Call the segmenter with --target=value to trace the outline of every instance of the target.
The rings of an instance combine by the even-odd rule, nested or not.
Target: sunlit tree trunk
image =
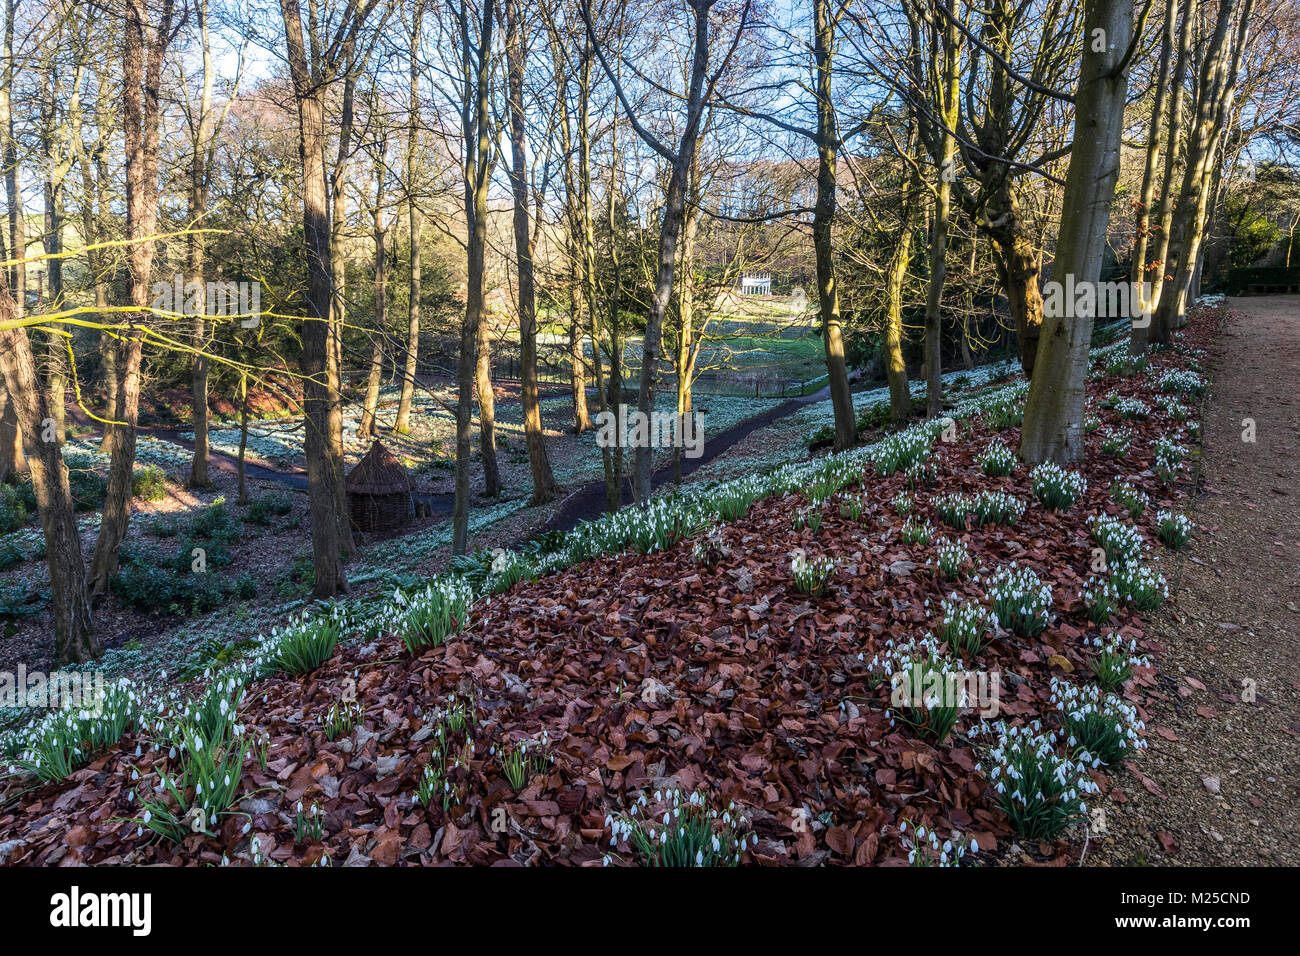
[[[337,364],[332,358],[333,278],[331,268],[331,228],[324,151],[326,139],[324,103],[328,81],[339,62],[348,62],[351,54],[341,54],[334,62],[322,63],[319,44],[313,39],[311,63],[307,58],[299,0],[279,0],[285,24],[288,61],[299,120],[299,158],[303,168],[303,212],[308,282],[302,338],[303,401],[305,429],[304,446],[307,468],[315,578],[314,595],[324,599],[348,591],[341,558],[340,524],[349,519],[338,511],[342,499],[341,410],[338,403]],[[359,11],[355,2],[349,2],[343,17],[359,26],[372,4]]]
[[[1052,273],[1053,281],[1065,284],[1070,275],[1076,284],[1098,282],[1111,206],[1119,171],[1128,75],[1124,57],[1134,27],[1132,0],[1089,0],[1085,14],[1085,34],[1075,112],[1073,145],[1064,194],[1060,232]],[[1081,459],[1084,454],[1084,403],[1089,350],[1094,314],[1069,317],[1070,309],[1061,309],[1062,315],[1045,315],[1022,428],[1020,455],[1029,465],[1049,461],[1061,464]],[[1091,38],[1104,36],[1104,48],[1098,51]]]
[[[196,14],[199,28],[203,75],[197,126],[190,171],[189,196],[189,221],[194,229],[203,228],[209,190],[207,165],[211,132],[211,117],[215,73],[208,30],[206,1],[196,4]],[[206,325],[204,311],[193,317],[193,343],[196,351],[192,359],[192,392],[194,444],[189,481],[189,487],[202,488],[212,485],[208,470],[209,442],[208,385],[209,367],[206,355]],[[202,232],[192,232],[186,237],[187,255],[187,271],[190,281],[203,285],[205,244]]]
[[[911,400],[906,365],[902,351],[903,324],[902,311],[902,297],[910,260],[916,211],[921,185],[915,172],[908,170],[903,187],[899,220],[899,230],[885,270],[884,358],[890,397],[891,419],[897,425],[911,417]],[[909,132],[908,151],[914,160],[918,152],[917,124],[913,123]]]
[[[375,245],[374,262],[374,291],[375,313],[371,357],[361,420],[358,427],[358,437],[362,439],[374,438],[376,431],[376,423],[383,368],[383,345],[386,329],[387,255],[387,228],[383,213],[385,156],[386,137],[381,136],[375,163],[375,197],[372,233]]]
[[[467,548],[472,448],[472,415],[480,327],[484,322],[485,253],[487,241],[487,200],[491,168],[492,132],[490,126],[490,79],[494,0],[482,0],[481,23],[474,26],[466,9],[461,8],[462,62],[465,101],[462,105],[462,127],[465,140],[463,170],[467,227],[467,299],[457,371],[458,392],[452,550],[454,554],[464,554]]]
[[[1160,55],[1157,67],[1155,94],[1149,128],[1144,170],[1135,223],[1135,241],[1130,271],[1130,281],[1134,288],[1141,288],[1148,278],[1147,252],[1150,239],[1151,206],[1155,199],[1157,178],[1164,141],[1169,93],[1169,73],[1173,51],[1174,33],[1177,21],[1178,3],[1174,0],[1168,0],[1165,26],[1162,34]],[[1137,334],[1135,329],[1130,341],[1130,350],[1136,353]],[[1177,143],[1171,143],[1169,149],[1177,149]]]
[[[954,19],[948,19],[941,34],[942,42],[936,53],[937,67],[934,72],[940,81],[938,147],[935,157],[939,173],[935,189],[935,204],[930,237],[930,270],[926,304],[925,335],[926,405],[928,417],[941,415],[943,404],[942,365],[942,297],[945,280],[949,229],[952,207],[952,185],[955,175],[956,141],[955,133],[959,112],[959,33]],[[944,0],[951,15],[953,0]]]
[[[1155,308],[1163,297],[1166,279],[1170,277],[1169,255],[1175,203],[1182,165],[1182,134],[1184,123],[1186,94],[1183,90],[1192,55],[1193,30],[1189,27],[1195,21],[1199,0],[1183,0],[1181,20],[1184,27],[1180,35],[1179,46],[1168,94],[1170,98],[1167,138],[1160,195],[1158,224],[1155,231],[1156,242],[1150,262],[1151,280],[1150,305]],[[1134,325],[1130,343],[1130,353],[1136,356],[1144,354],[1157,333],[1154,316],[1150,316]]]
[[[518,313],[520,344],[521,407],[523,412],[525,439],[532,481],[532,504],[542,504],[554,497],[556,487],[545,445],[540,408],[537,363],[536,303],[532,236],[530,219],[523,91],[525,68],[525,54],[516,0],[504,0],[506,28],[505,44],[508,76],[509,124],[511,147],[510,179],[513,196],[513,221],[518,283]]]
[[[1168,344],[1174,330],[1184,324],[1190,288],[1201,250],[1213,177],[1213,165],[1226,122],[1226,116],[1235,88],[1237,67],[1247,31],[1253,0],[1248,0],[1239,7],[1228,0],[1221,0],[1215,26],[1203,64],[1193,125],[1189,132],[1186,167],[1182,184],[1174,210],[1170,240],[1173,263],[1172,280],[1163,290],[1152,324],[1156,341]],[[1236,30],[1231,29],[1233,14],[1239,10],[1240,16]]]
[[[60,444],[40,439],[41,423],[51,416],[46,394],[38,380],[28,334],[24,329],[8,324],[17,321],[19,315],[8,290],[7,277],[0,272],[0,371],[26,440],[31,476],[44,536],[55,632],[56,657],[59,664],[80,663],[95,659],[101,652],[95,636],[74,506]]]
[[[837,165],[839,137],[835,107],[832,97],[832,80],[836,42],[834,17],[831,11],[831,0],[813,0],[813,35],[815,67],[817,127],[816,142],[818,157],[817,188],[813,226],[814,246],[821,325],[835,428],[834,449],[838,451],[852,447],[857,441],[856,417],[848,378],[832,243],[837,201]]]
[[[140,311],[129,314],[118,403],[120,426],[114,441],[100,528],[92,560],[89,587],[93,597],[103,596],[118,569],[118,551],[127,531],[130,513],[132,476],[135,456],[143,341],[135,326],[148,321],[157,219],[160,85],[167,42],[172,33],[173,0],[163,0],[159,16],[150,17],[146,0],[127,0],[124,53],[123,119],[127,176],[127,231],[130,241],[131,305]]]
[[[418,360],[422,289],[421,220],[416,187],[418,168],[419,86],[419,55],[423,16],[423,2],[415,5],[409,52],[408,120],[406,162],[406,184],[410,270],[408,292],[408,329],[403,375],[395,431],[404,434],[410,432],[410,416],[418,367]]]

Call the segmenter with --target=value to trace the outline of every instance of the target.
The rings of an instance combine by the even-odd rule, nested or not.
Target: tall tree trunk
[[[335,511],[340,555],[346,560],[356,554],[349,503],[344,482],[344,451],[342,425],[342,405],[343,365],[342,338],[348,307],[346,292],[347,260],[347,244],[344,232],[347,221],[347,188],[351,167],[356,82],[355,65],[349,52],[344,61],[343,89],[338,127],[338,150],[327,188],[332,204],[329,239],[329,266],[331,289],[326,358],[326,383],[331,411],[331,426],[327,437],[330,445],[330,457],[338,463],[334,488],[336,499]]]
[[[570,376],[575,434],[592,428],[587,399],[587,374],[583,340],[595,321],[592,289],[594,281],[594,256],[592,252],[591,220],[590,161],[591,134],[589,121],[592,57],[591,39],[584,35],[575,78],[577,88],[576,151],[575,155],[567,95],[561,92],[561,144],[564,151],[564,181],[568,202],[568,244],[570,264]]]
[[[916,211],[920,190],[918,178],[914,172],[908,172],[903,187],[899,220],[899,231],[885,269],[885,284],[884,353],[887,380],[890,393],[891,419],[897,425],[911,417],[911,399],[906,366],[902,351],[903,322],[902,313],[902,294],[910,260]],[[918,127],[914,122],[909,130],[908,155],[915,158],[918,151]]]
[[[1182,26],[1178,52],[1168,93],[1170,99],[1168,132],[1160,194],[1160,212],[1156,234],[1156,244],[1150,267],[1153,272],[1149,304],[1154,309],[1163,298],[1166,279],[1171,278],[1168,258],[1170,249],[1177,184],[1181,181],[1179,174],[1183,159],[1182,146],[1186,96],[1183,89],[1192,56],[1193,30],[1199,0],[1182,0]],[[1135,356],[1145,354],[1149,343],[1157,336],[1154,316],[1134,326],[1130,342],[1130,353]]]
[[[36,376],[35,361],[26,330],[10,324],[20,318],[8,290],[7,276],[0,272],[0,371],[27,443],[28,460],[44,536],[55,629],[56,657],[59,664],[82,663],[98,658],[101,648],[94,634],[81,547],[74,506],[60,444],[40,440],[41,423],[51,416],[46,395]]]
[[[1175,263],[1171,283],[1164,286],[1152,323],[1156,341],[1167,344],[1171,339],[1173,330],[1185,323],[1188,293],[1199,256],[1206,220],[1214,162],[1226,120],[1226,113],[1235,88],[1237,67],[1247,31],[1253,0],[1243,3],[1236,33],[1231,30],[1233,13],[1238,7],[1230,0],[1220,0],[1214,33],[1209,42],[1195,104],[1196,112],[1188,143],[1186,167],[1171,226],[1170,249]]]
[[[610,366],[606,389],[601,396],[601,410],[616,414],[623,401],[622,368],[622,342],[619,320],[619,311],[622,293],[622,267],[617,226],[616,203],[619,163],[620,155],[617,142],[617,126],[611,132],[611,148],[612,160],[606,196],[606,223],[609,236],[610,287],[607,306]],[[620,429],[614,428],[614,447],[602,443],[602,462],[605,476],[606,508],[611,514],[619,510],[621,503],[624,460]],[[599,342],[593,321],[592,344],[598,370],[600,366]]]
[[[458,394],[452,554],[463,554],[467,550],[472,448],[472,419],[474,386],[478,369],[477,352],[480,330],[484,320],[485,253],[487,240],[487,198],[491,168],[490,91],[490,63],[494,15],[493,0],[482,0],[482,19],[470,48],[469,22],[464,23],[462,58],[466,100],[462,116],[466,153],[463,171],[467,225],[467,299],[457,371]]]
[[[834,450],[839,451],[852,447],[857,441],[856,418],[848,379],[832,244],[832,237],[837,205],[837,163],[839,140],[835,107],[832,97],[832,81],[836,27],[830,0],[813,0],[817,127],[816,142],[818,157],[817,188],[814,213],[813,232],[821,326],[835,427]]]
[[[203,77],[197,129],[190,172],[189,197],[189,220],[192,229],[202,228],[202,218],[206,213],[208,186],[207,162],[209,143],[209,128],[215,77],[207,24],[207,5],[201,1],[196,7],[203,67]],[[195,351],[192,361],[192,393],[194,445],[189,482],[189,487],[204,488],[213,485],[209,473],[209,436],[208,389],[209,365],[206,353],[206,324],[203,309],[193,317],[193,340]],[[188,279],[201,287],[205,283],[203,233],[191,232],[186,238]]]
[[[358,437],[362,439],[373,438],[376,434],[376,423],[383,367],[383,345],[386,329],[387,243],[387,227],[383,218],[384,176],[384,158],[386,139],[382,135],[375,163],[375,202],[373,212],[373,235],[375,244],[374,265],[374,290],[375,312],[371,357],[361,420],[358,429]]]
[[[6,16],[3,49],[4,62],[3,75],[0,79],[0,139],[2,147],[9,230],[9,247],[15,260],[23,260],[26,256],[27,246],[24,209],[18,170],[17,145],[13,123],[11,93],[16,72],[13,52],[16,12],[19,0],[6,0]],[[16,261],[7,279],[20,317],[26,311],[26,287],[27,271],[25,262]]]
[[[694,25],[691,77],[687,98],[686,122],[676,152],[671,154],[671,172],[665,195],[657,253],[657,263],[652,297],[642,345],[638,409],[644,421],[652,421],[664,319],[672,293],[678,246],[685,212],[685,191],[687,175],[696,150],[702,116],[706,105],[706,83],[709,61],[709,11],[712,3],[698,1],[693,3]],[[637,502],[643,505],[651,498],[653,450],[647,442],[641,442],[635,450],[634,495]]]
[[[480,432],[480,453],[483,465],[485,486],[484,495],[489,498],[498,498],[502,492],[495,436],[495,400],[491,375],[491,331],[487,313],[485,308],[479,322],[476,350],[475,389],[478,397]]]
[[[248,496],[246,484],[246,455],[249,413],[248,389],[248,373],[241,369],[239,390],[240,404],[240,433],[237,457],[237,503],[242,506],[248,504]]]
[[[158,164],[161,73],[174,9],[174,0],[164,0],[160,16],[151,19],[146,0],[127,0],[124,51],[123,121],[127,172],[127,230],[130,241],[131,305],[139,311],[129,314],[125,345],[122,351],[124,364],[118,402],[120,426],[115,435],[100,529],[92,559],[89,586],[92,597],[103,597],[118,569],[118,550],[126,534],[130,517],[132,476],[135,456],[143,340],[135,324],[148,322],[158,206]]]
[[[685,423],[685,417],[693,412],[692,385],[694,370],[694,333],[695,250],[700,214],[701,187],[698,152],[692,163],[688,183],[688,204],[683,224],[680,262],[677,281],[678,345],[674,363],[676,374],[676,412],[679,422]],[[674,442],[672,458],[673,478],[674,484],[681,484],[681,470],[682,444]]]
[[[8,232],[10,255],[16,262],[7,272],[7,288],[13,290],[14,301],[11,307],[15,318],[20,318],[25,310],[26,265],[22,261],[26,254],[23,204],[18,179],[16,143],[14,136],[11,106],[11,91],[14,77],[13,54],[14,18],[17,0],[6,0],[3,52],[3,65],[0,69],[0,161],[3,165],[8,215]],[[26,470],[21,427],[18,420],[17,403],[10,400],[6,386],[2,397],[3,409],[0,413],[0,474],[4,477]]]
[[[1088,0],[1085,12],[1085,36],[1076,101],[1074,137],[1063,202],[1061,226],[1052,275],[1063,287],[1071,275],[1077,285],[1098,282],[1118,172],[1129,74],[1123,60],[1133,29],[1132,0]],[[1062,314],[1045,315],[1022,428],[1020,455],[1029,465],[1050,461],[1060,464],[1081,459],[1084,454],[1084,404],[1089,349],[1094,317],[1093,313],[1070,317],[1071,308],[1063,308]],[[1093,37],[1104,37],[1104,50],[1094,49]]]
[[[956,129],[958,124],[960,79],[959,36],[952,0],[944,0],[949,15],[942,33],[942,66],[937,72],[941,84],[939,105],[940,115],[936,160],[939,174],[935,189],[935,206],[930,237],[930,270],[926,304],[925,333],[926,404],[928,418],[941,415],[943,404],[942,368],[942,296],[946,273],[946,262],[956,156]]]
[[[1166,22],[1162,33],[1160,54],[1157,67],[1156,88],[1149,128],[1144,170],[1135,223],[1135,241],[1130,270],[1130,282],[1135,289],[1140,289],[1147,280],[1148,269],[1147,252],[1150,239],[1151,206],[1155,199],[1156,181],[1164,141],[1169,93],[1169,73],[1173,51],[1173,39],[1177,21],[1178,3],[1174,0],[1167,0]],[[1131,351],[1136,340],[1135,334],[1130,341]],[[1170,149],[1177,149],[1177,144],[1170,143]]]
[[[510,179],[513,196],[513,222],[518,282],[518,311],[521,372],[521,398],[525,437],[532,481],[532,504],[543,504],[555,496],[556,485],[547,454],[541,417],[537,368],[536,309],[533,249],[529,206],[524,103],[523,94],[526,54],[517,7],[517,0],[504,0],[506,27],[505,45],[508,75],[508,94],[511,159]]]
[[[584,311],[581,295],[581,266],[576,257],[577,253],[574,244],[570,242],[571,264],[569,284],[570,314],[569,342],[570,356],[570,379],[575,433],[580,433],[592,427],[586,395],[586,386]]]
[[[47,295],[43,307],[50,312],[60,311],[65,305],[65,288],[63,276],[63,230],[64,224],[62,186],[52,178],[47,178],[44,187],[45,248],[49,257]],[[59,330],[51,328],[46,334],[46,377],[48,384],[51,415],[54,422],[57,441],[61,444],[66,440],[66,398],[68,382],[68,366],[65,339]],[[56,158],[47,152],[47,170],[54,167]]]
[[[423,3],[417,3],[414,15],[409,52],[408,118],[405,182],[408,216],[410,273],[408,291],[408,333],[405,354],[405,363],[395,430],[403,434],[410,432],[410,417],[417,371],[421,311],[422,277],[421,246],[420,242],[421,220],[417,197],[416,179],[418,167],[417,156],[419,113],[419,52],[422,29]]]
[[[308,63],[298,0],[279,0],[285,25],[288,60],[299,120],[299,154],[303,169],[303,209],[308,281],[302,337],[301,371],[303,375],[304,447],[307,469],[315,579],[314,595],[324,599],[348,591],[340,554],[341,548],[339,504],[343,465],[334,438],[341,433],[341,411],[336,401],[337,391],[329,376],[339,371],[330,358],[333,284],[330,259],[331,228],[324,157],[325,139],[325,87]]]

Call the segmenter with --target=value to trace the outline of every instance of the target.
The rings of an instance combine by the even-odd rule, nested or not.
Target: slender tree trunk
[[[18,181],[17,157],[11,109],[11,90],[14,76],[13,61],[14,19],[16,0],[6,0],[6,14],[3,47],[4,64],[0,69],[0,160],[3,164],[8,214],[8,232],[10,255],[17,263],[8,270],[7,289],[13,290],[12,314],[19,319],[25,311],[25,289],[26,267],[22,260],[26,254],[23,204]],[[0,399],[3,403],[0,420],[0,480],[26,470],[22,432],[18,417],[18,403],[10,400],[6,386]]]
[[[831,11],[831,0],[813,0],[817,124],[816,143],[818,158],[817,186],[813,230],[818,292],[823,341],[835,427],[834,450],[839,451],[852,447],[857,441],[856,418],[848,379],[832,244],[832,237],[837,205],[837,164],[839,140],[835,107],[832,98],[832,79],[835,48],[835,20]]]
[[[601,410],[616,413],[623,402],[622,367],[622,342],[619,311],[622,293],[622,267],[617,226],[616,201],[620,155],[617,143],[617,126],[611,132],[611,152],[613,158],[606,195],[606,223],[609,236],[610,288],[607,309],[608,334],[610,346],[610,367],[605,390],[601,398]],[[624,458],[620,429],[614,428],[614,446],[602,445],[602,463],[604,468],[607,512],[613,513],[619,510],[621,505]],[[599,370],[599,344],[593,323],[593,350]]]
[[[100,646],[94,634],[80,540],[67,473],[59,443],[40,440],[41,423],[51,416],[46,395],[37,378],[34,358],[26,330],[19,327],[3,327],[19,317],[8,289],[7,277],[0,273],[0,372],[27,441],[27,454],[45,541],[55,631],[56,657],[60,664],[89,662],[100,655]]]
[[[453,554],[463,554],[467,550],[472,446],[473,393],[478,366],[477,355],[480,328],[484,321],[485,254],[487,239],[487,198],[491,168],[490,91],[490,63],[494,15],[493,0],[483,0],[481,22],[471,48],[461,50],[467,101],[462,116],[465,139],[464,181],[467,225],[467,298],[457,373],[458,396],[456,456],[452,548]],[[467,22],[463,44],[470,44]]]
[[[207,3],[201,2],[196,5],[203,69],[197,133],[193,145],[189,190],[189,220],[192,228],[203,228],[202,218],[206,212],[208,187],[207,165],[213,93],[215,78],[207,22]],[[192,392],[194,447],[188,485],[195,488],[209,487],[212,483],[209,473],[209,427],[208,394],[209,364],[205,353],[207,332],[203,309],[193,319],[193,342],[195,350],[192,361]],[[186,239],[189,281],[204,285],[204,239],[202,233],[192,232]]]
[[[534,505],[545,503],[555,496],[556,486],[547,454],[541,417],[537,368],[536,307],[533,250],[529,205],[523,89],[526,57],[517,7],[517,0],[504,0],[506,27],[505,43],[508,77],[509,122],[512,161],[510,179],[513,196],[513,221],[518,283],[518,311],[521,372],[521,398],[525,437],[533,488],[531,501]]]
[[[396,423],[396,431],[403,434],[410,432],[410,417],[417,371],[421,310],[422,278],[421,246],[420,242],[421,222],[416,190],[419,107],[419,52],[423,13],[423,3],[418,3],[415,10],[409,51],[408,128],[406,162],[406,186],[409,238],[410,274],[408,292],[408,333],[405,354],[405,364]]]
[[[3,49],[4,62],[3,75],[0,79],[0,126],[8,216],[9,247],[15,260],[23,260],[26,256],[27,246],[24,209],[19,178],[16,137],[14,131],[11,94],[15,74],[14,51],[15,16],[19,0],[6,0],[6,16]],[[24,262],[17,261],[10,271],[9,284],[20,316],[25,314],[27,269]]]
[[[248,504],[248,496],[246,484],[246,453],[248,430],[249,411],[248,390],[248,373],[241,370],[239,391],[240,403],[240,433],[237,460],[237,503],[241,506]]]
[[[1193,28],[1198,8],[1198,0],[1182,0],[1182,26],[1178,52],[1168,94],[1170,98],[1168,132],[1159,204],[1160,212],[1156,235],[1156,244],[1150,265],[1153,275],[1149,304],[1155,309],[1163,298],[1166,279],[1171,277],[1168,259],[1170,247],[1177,184],[1182,161],[1182,135],[1185,111],[1184,86],[1192,55]],[[1130,353],[1135,356],[1144,355],[1149,344],[1157,335],[1154,316],[1134,325],[1130,342]]]
[[[586,373],[584,349],[584,311],[581,299],[581,267],[575,257],[572,263],[569,282],[570,316],[569,342],[570,356],[570,376],[575,434],[592,428],[586,394]],[[571,253],[576,256],[571,242]]]
[[[301,371],[303,375],[304,447],[307,466],[316,597],[327,598],[348,591],[340,554],[341,549],[339,505],[343,466],[333,437],[341,431],[341,411],[335,399],[338,391],[331,387],[330,374],[338,371],[330,357],[333,284],[330,259],[331,228],[324,154],[325,136],[324,86],[313,77],[304,45],[299,0],[281,0],[281,11],[285,22],[288,59],[299,119],[299,154],[303,169],[303,211],[308,281],[302,337]]]
[[[944,0],[949,16],[942,34],[942,68],[938,71],[941,85],[939,106],[941,110],[937,159],[939,174],[935,189],[935,206],[930,237],[930,271],[926,303],[925,336],[926,401],[928,418],[942,414],[943,400],[942,371],[942,296],[946,273],[946,262],[956,156],[956,139],[954,131],[958,126],[960,80],[959,37],[952,0]]]
[[[896,425],[904,422],[911,417],[911,400],[906,365],[902,352],[903,321],[902,316],[902,294],[910,260],[916,210],[920,188],[917,176],[908,172],[903,188],[899,221],[899,232],[885,270],[885,297],[884,344],[886,375],[890,392],[891,419]],[[917,155],[918,133],[914,122],[909,135],[908,153],[913,157]]]
[[[66,303],[62,261],[64,216],[61,184],[47,178],[45,185],[45,247],[49,257],[47,295],[43,308],[51,312],[60,311]],[[48,383],[51,411],[58,443],[62,444],[66,439],[66,399],[68,380],[68,363],[64,336],[52,329],[46,334],[46,376]],[[53,168],[55,158],[47,153],[48,165]]]
[[[127,174],[127,228],[130,245],[131,303],[138,311],[129,315],[121,383],[118,399],[120,427],[114,441],[99,534],[92,559],[89,586],[92,597],[103,597],[118,569],[118,550],[126,535],[130,514],[132,477],[135,455],[143,339],[134,326],[149,321],[150,296],[158,209],[158,173],[160,86],[166,41],[170,38],[174,2],[166,0],[155,24],[149,15],[145,0],[128,0],[125,25],[123,111]]]
[[[1147,280],[1148,269],[1147,256],[1150,235],[1151,207],[1155,199],[1156,181],[1164,141],[1169,93],[1169,73],[1173,51],[1173,39],[1177,21],[1178,3],[1174,0],[1168,0],[1165,26],[1162,34],[1160,55],[1157,67],[1156,90],[1149,127],[1144,171],[1135,224],[1135,242],[1130,271],[1130,283],[1139,290]],[[1137,338],[1135,334],[1130,341],[1131,351]],[[1176,149],[1177,144],[1170,143],[1170,149]]]
[[[376,422],[381,386],[383,363],[383,344],[386,329],[387,241],[387,227],[383,219],[384,173],[384,138],[381,144],[375,164],[376,187],[373,214],[373,235],[375,244],[374,267],[374,285],[375,319],[373,334],[372,349],[362,416],[358,429],[358,437],[364,439],[373,438],[376,434]]]
[[[1053,268],[1053,281],[1064,284],[1071,275],[1076,283],[1097,283],[1102,263],[1111,204],[1118,175],[1128,81],[1127,67],[1120,69],[1134,26],[1132,0],[1087,0],[1084,37],[1104,36],[1104,49],[1098,52],[1090,41],[1084,43],[1076,103],[1074,138],[1063,203],[1061,227]],[[1081,459],[1084,454],[1084,400],[1093,313],[1070,317],[1071,309],[1060,309],[1064,314],[1045,315],[1022,428],[1020,455],[1029,465],[1050,461],[1062,464]]]
[[[476,354],[475,387],[478,399],[480,432],[480,453],[483,466],[486,498],[498,498],[502,492],[495,436],[495,399],[491,374],[491,328],[487,312],[485,308],[478,327]]]
[[[687,97],[686,123],[677,151],[673,154],[671,173],[666,191],[658,244],[657,263],[651,303],[642,345],[638,409],[644,421],[652,421],[664,318],[671,298],[678,246],[684,217],[686,179],[696,148],[706,96],[705,86],[709,62],[709,4],[698,2],[693,5],[695,23],[690,87]],[[651,497],[653,450],[647,441],[635,448],[634,494],[637,502],[645,506]]]
[[[1156,340],[1167,345],[1174,329],[1184,324],[1189,290],[1200,252],[1211,191],[1212,167],[1226,120],[1226,112],[1235,88],[1235,76],[1254,0],[1245,0],[1236,32],[1231,31],[1233,13],[1238,8],[1228,0],[1221,0],[1213,36],[1210,40],[1201,75],[1194,122],[1189,138],[1185,173],[1173,215],[1170,246],[1176,265],[1172,272],[1172,284],[1164,286],[1152,324]]]
[[[347,559],[355,555],[356,549],[344,479],[344,450],[342,429],[343,375],[342,335],[348,309],[346,291],[347,269],[347,246],[344,232],[347,221],[347,188],[351,167],[356,81],[353,54],[349,53],[344,59],[343,87],[338,125],[338,151],[327,185],[327,194],[332,200],[328,249],[331,287],[327,341],[325,382],[328,392],[330,415],[330,427],[327,437],[330,448],[330,458],[338,464],[334,484],[338,544],[341,557]]]

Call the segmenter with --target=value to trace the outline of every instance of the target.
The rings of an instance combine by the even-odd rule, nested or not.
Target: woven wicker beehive
[[[351,520],[355,529],[365,532],[387,531],[402,527],[410,522],[412,515],[412,482],[401,463],[376,439],[371,447],[346,478],[345,488],[348,496]]]

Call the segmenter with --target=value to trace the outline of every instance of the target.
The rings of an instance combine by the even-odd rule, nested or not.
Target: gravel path
[[[1197,530],[1194,542],[1166,567],[1173,600],[1153,620],[1148,635],[1167,648],[1159,656],[1159,696],[1146,717],[1150,750],[1133,764],[1146,780],[1131,774],[1120,782],[1123,791],[1104,802],[1106,830],[1093,832],[1089,862],[1117,864],[1208,865],[1300,864],[1300,521],[1300,296],[1229,299],[1232,310],[1209,356],[1210,394],[1205,406],[1201,494],[1190,505]],[[1253,419],[1255,441],[1242,434]]]

